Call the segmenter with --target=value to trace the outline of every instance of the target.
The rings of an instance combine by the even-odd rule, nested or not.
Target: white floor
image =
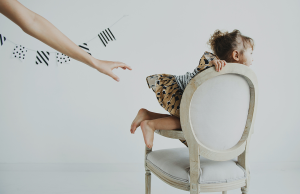
[[[144,194],[144,175],[143,166],[138,165],[136,166],[129,165],[120,167],[114,166],[101,166],[86,164],[84,168],[76,168],[76,165],[71,166],[47,165],[20,165],[0,164],[0,194],[97,194],[101,193],[110,194]],[[299,187],[300,179],[300,169],[276,170],[267,169],[269,170],[252,172],[250,191],[249,193],[258,194],[267,194],[300,193]],[[190,193],[188,192],[176,189],[164,183],[154,175],[152,175],[152,194],[164,194],[168,193],[177,194]],[[241,194],[240,190],[231,190],[227,194]]]

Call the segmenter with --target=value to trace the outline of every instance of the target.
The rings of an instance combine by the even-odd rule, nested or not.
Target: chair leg
[[[145,177],[145,194],[151,194],[151,174],[150,170],[146,170]]]
[[[222,191],[222,194],[227,194],[227,191]]]
[[[248,188],[246,186],[241,188],[242,194],[247,194],[248,192]]]
[[[246,186],[245,186],[241,188],[242,194],[247,194],[249,190],[250,182],[250,177],[249,173],[247,173],[247,177],[248,177],[246,181]]]

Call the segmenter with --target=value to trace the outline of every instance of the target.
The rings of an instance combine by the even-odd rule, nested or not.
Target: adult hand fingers
[[[119,82],[119,80],[120,80],[118,76],[116,75],[111,71],[110,71],[106,73],[108,74],[107,75],[111,77],[115,80]]]
[[[125,70],[127,69],[131,70],[133,69],[129,66],[121,62],[115,62],[114,67],[115,68],[120,67]]]

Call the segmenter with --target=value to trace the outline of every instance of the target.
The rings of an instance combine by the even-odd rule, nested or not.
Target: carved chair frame
[[[235,63],[229,63],[218,73],[214,68],[210,68],[202,72],[193,78],[186,87],[181,100],[180,119],[182,130],[156,130],[156,133],[169,138],[180,139],[185,139],[189,145],[190,171],[190,183],[182,182],[168,176],[156,169],[151,163],[146,161],[147,154],[153,150],[146,147],[145,154],[145,168],[146,172],[145,177],[145,184],[146,194],[151,194],[151,172],[157,175],[162,180],[168,184],[176,188],[188,191],[192,194],[197,194],[201,192],[221,192],[224,194],[229,190],[241,188],[243,194],[247,194],[250,180],[250,175],[248,165],[248,152],[250,139],[253,132],[253,126],[256,114],[258,91],[258,85],[255,73],[247,66]],[[196,91],[198,87],[206,81],[217,76],[223,75],[226,74],[235,74],[243,77],[248,82],[250,93],[250,101],[247,119],[243,135],[237,144],[231,148],[226,150],[214,150],[207,147],[200,142],[196,137],[190,119],[190,107],[194,92]],[[247,174],[247,179],[239,180],[227,183],[207,184],[199,184],[198,182],[200,170],[200,161],[199,157],[200,155],[208,159],[216,161],[224,161],[233,159],[238,157],[237,163],[244,168]]]

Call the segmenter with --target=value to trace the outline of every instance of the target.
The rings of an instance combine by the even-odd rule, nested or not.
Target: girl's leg
[[[180,120],[178,117],[174,116],[167,116],[169,117],[160,118],[152,120],[145,120],[141,122],[141,127],[143,134],[145,143],[148,148],[152,148],[153,144],[154,135],[154,131],[158,129],[161,130],[168,130],[181,129]]]
[[[167,114],[162,114],[151,112],[146,109],[142,108],[143,109],[140,109],[137,115],[133,121],[131,127],[130,131],[131,131],[132,134],[135,133],[136,129],[137,128],[139,127],[142,121],[146,120],[150,120],[166,117],[171,116]]]

